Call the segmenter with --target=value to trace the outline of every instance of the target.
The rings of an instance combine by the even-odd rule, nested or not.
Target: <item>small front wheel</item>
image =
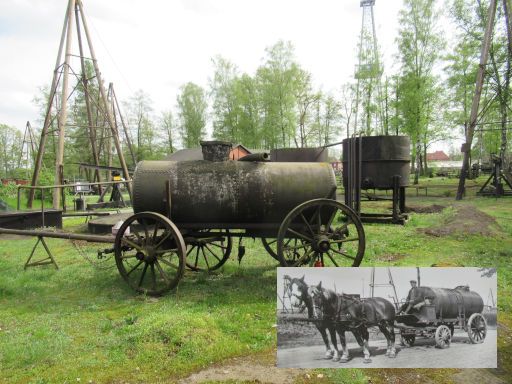
[[[120,227],[116,236],[114,245],[116,265],[121,275],[131,288],[140,293],[144,293],[153,296],[159,296],[175,288],[184,274],[186,247],[182,235],[175,225],[166,217],[160,214],[152,212],[142,212],[130,216]]]
[[[449,327],[445,325],[440,325],[436,330],[435,334],[435,338],[436,346],[441,349],[444,349],[449,347],[451,343],[451,331]]]
[[[200,231],[198,236],[187,240],[187,244],[188,248],[186,256],[186,266],[193,271],[213,271],[223,266],[230,256],[232,248],[232,240],[229,231],[225,230],[215,233],[208,229]]]

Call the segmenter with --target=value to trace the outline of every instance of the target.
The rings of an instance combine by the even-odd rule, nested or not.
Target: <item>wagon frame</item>
[[[303,202],[291,210],[281,222],[267,223],[173,223],[171,212],[171,196],[170,181],[165,184],[167,198],[164,199],[167,207],[167,214],[146,211],[136,213],[127,218],[118,230],[115,237],[42,230],[19,230],[0,228],[0,233],[31,236],[37,237],[38,241],[24,267],[48,264],[53,264],[58,268],[55,259],[44,241],[44,237],[77,240],[95,243],[111,243],[113,247],[98,251],[98,255],[102,257],[106,254],[113,253],[119,273],[133,290],[152,296],[159,296],[175,288],[183,277],[186,268],[196,271],[212,271],[219,268],[229,259],[233,246],[233,238],[260,238],[266,251],[283,266],[323,266],[325,261],[337,266],[342,265],[359,266],[364,255],[365,247],[365,236],[363,226],[356,212],[342,203],[335,200],[337,188],[333,189],[327,198],[318,198]],[[48,255],[47,259],[29,263],[39,242],[42,242]],[[142,270],[135,279],[135,271]],[[345,247],[351,247],[350,253]]]
[[[455,318],[443,318],[441,309],[439,316],[436,316],[436,309],[434,304],[424,304],[415,314],[400,314],[395,317],[395,327],[399,329],[402,346],[412,347],[417,336],[431,338],[435,340],[436,348],[444,349],[450,346],[455,329],[464,330],[468,335],[469,340],[473,344],[483,343],[487,333],[487,324],[483,315],[477,312],[471,314],[467,319],[465,315],[466,311],[464,303],[460,303],[458,309],[458,316]]]
[[[344,265],[339,261],[348,261],[350,266],[359,266],[364,255],[365,245],[364,229],[360,220],[354,210],[333,199],[322,198],[306,201],[292,209],[280,223],[175,223],[171,220],[169,212],[166,216],[155,212],[139,212],[129,217],[119,229],[114,241],[114,253],[117,267],[122,277],[135,291],[151,295],[160,295],[175,288],[183,276],[186,267],[195,271],[206,270],[211,271],[220,268],[229,258],[233,245],[233,238],[260,238],[267,252],[283,266],[323,266],[325,261],[330,261],[334,266]],[[136,280],[130,275],[139,268],[143,268],[142,273]],[[351,255],[344,247],[347,243],[354,244]],[[150,286],[143,286],[149,269]],[[167,182],[166,190],[170,191],[170,186]],[[168,212],[172,211],[168,202]]]

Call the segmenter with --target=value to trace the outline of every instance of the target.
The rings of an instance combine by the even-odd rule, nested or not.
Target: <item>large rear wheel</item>
[[[284,219],[279,230],[277,240],[277,253],[278,259],[282,266],[359,266],[364,255],[365,247],[365,236],[362,224],[358,216],[352,209],[341,203],[330,199],[316,199],[301,204],[292,210]],[[289,239],[298,240],[293,242]]]

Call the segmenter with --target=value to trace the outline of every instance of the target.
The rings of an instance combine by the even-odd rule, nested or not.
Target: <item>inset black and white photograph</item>
[[[372,368],[497,368],[497,362],[497,271],[492,268],[434,268],[375,267],[371,268],[277,268],[277,366],[284,368]]]

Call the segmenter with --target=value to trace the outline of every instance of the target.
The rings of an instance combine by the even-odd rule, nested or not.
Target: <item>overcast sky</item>
[[[291,41],[295,47],[298,62],[313,75],[314,84],[326,91],[339,89],[342,84],[353,80],[357,43],[361,25],[362,11],[357,0],[95,0],[83,0],[84,8],[101,70],[107,84],[113,81],[118,99],[126,99],[140,88],[150,95],[154,103],[155,113],[175,107],[178,88],[189,80],[205,87],[214,70],[210,59],[218,54],[235,63],[241,71],[252,74],[261,63],[265,48],[271,46],[280,39]],[[38,112],[32,101],[40,86],[51,83],[67,0],[0,0],[0,122],[23,130],[27,119],[37,126]],[[403,0],[376,0],[375,15],[378,40],[385,62],[385,71],[390,74],[397,30],[397,16]]]
[[[277,275],[277,294],[282,296],[283,290],[283,276],[288,275],[293,278],[300,278],[305,275],[305,282],[309,285],[315,285],[322,281],[322,287],[340,292],[352,294],[359,294],[363,297],[370,297],[371,267],[347,268],[285,268],[279,267]],[[420,285],[441,288],[454,288],[460,285],[469,285],[470,289],[478,293],[482,298],[485,305],[493,303],[487,302],[491,288],[496,301],[497,277],[495,273],[491,278],[483,277],[477,268],[470,267],[462,268],[426,268],[420,268]],[[399,300],[405,299],[411,287],[410,280],[417,280],[417,269],[406,267],[390,267],[391,272]],[[389,281],[387,267],[375,267],[375,284],[385,284]],[[389,286],[375,288],[375,296],[385,298],[392,301],[393,289]],[[281,307],[279,299],[277,301],[279,308]]]

